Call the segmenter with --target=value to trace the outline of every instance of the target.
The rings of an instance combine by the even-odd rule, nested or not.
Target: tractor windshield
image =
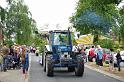
[[[53,40],[55,46],[56,45],[69,45],[69,40],[68,36],[69,38],[68,33],[54,33],[54,42]]]

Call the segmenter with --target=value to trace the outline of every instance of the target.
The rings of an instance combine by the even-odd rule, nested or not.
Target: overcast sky
[[[29,9],[30,10],[32,14],[34,19],[36,20],[38,27],[39,28],[43,27],[45,24],[49,24],[49,27],[53,27],[52,28],[56,26],[56,24],[60,24],[59,26],[64,28],[69,26],[69,17],[73,15],[71,14],[74,13],[75,5],[77,0],[24,0],[27,5],[28,5]],[[0,6],[1,4],[4,8],[6,5],[5,1],[7,0],[0,0]]]
[[[34,19],[36,19],[38,26],[38,27],[42,27],[43,29],[44,24],[49,24],[49,28],[53,27],[52,28],[56,26],[56,24],[60,24],[59,26],[63,28],[68,27],[69,23],[69,17],[73,15],[71,14],[74,13],[75,5],[77,0],[25,0],[26,4],[29,6],[30,10],[32,13]]]
[[[72,12],[73,14],[76,6],[76,2],[79,0],[24,0],[27,5],[28,5],[29,9],[30,10],[32,14],[34,19],[36,20],[38,27],[39,28],[45,28],[43,27],[45,24],[49,24],[49,28],[51,28],[55,27],[56,24],[60,24],[60,27],[65,28],[66,26],[66,29],[69,25],[69,17],[72,16]],[[1,4],[4,8],[6,5],[5,1],[7,0],[0,0],[0,6]]]

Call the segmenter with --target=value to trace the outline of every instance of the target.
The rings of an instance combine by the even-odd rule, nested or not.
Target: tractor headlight
[[[61,50],[62,49],[58,48],[58,51],[61,52]]]

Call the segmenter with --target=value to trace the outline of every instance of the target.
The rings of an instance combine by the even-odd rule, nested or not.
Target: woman
[[[25,47],[23,48],[22,49],[22,58],[23,70],[23,74],[26,74],[26,76],[28,71],[29,65],[29,52]]]
[[[99,44],[97,47],[97,62],[99,66],[99,67],[103,66],[102,57],[103,59],[103,51],[101,47],[100,46]]]

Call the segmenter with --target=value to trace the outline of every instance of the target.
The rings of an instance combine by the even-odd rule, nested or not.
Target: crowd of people
[[[31,47],[29,47],[25,45],[19,45],[15,44],[8,47],[5,43],[0,50],[0,58],[1,62],[0,60],[1,71],[7,72],[6,71],[13,68],[14,69],[21,69],[22,67],[22,72],[23,74],[27,74],[29,66],[29,52],[35,53],[36,49]]]
[[[103,56],[106,54],[104,48],[100,48],[102,47],[100,45],[94,46],[95,45],[92,46],[88,47],[90,46],[86,47],[82,46],[81,47],[79,46],[75,48],[76,50],[80,52],[84,55],[85,55],[86,59],[86,61],[93,62],[93,61],[96,62],[96,66],[97,65],[101,68],[103,65],[103,61],[105,61],[106,57],[107,56]],[[107,54],[108,58],[109,69],[110,71],[114,71],[115,70],[114,59],[114,53],[113,49],[107,49],[109,50],[109,54]],[[115,56],[116,58],[117,63],[118,71],[121,71],[120,64],[122,60],[120,53],[120,52],[119,48],[117,51],[117,55]]]

